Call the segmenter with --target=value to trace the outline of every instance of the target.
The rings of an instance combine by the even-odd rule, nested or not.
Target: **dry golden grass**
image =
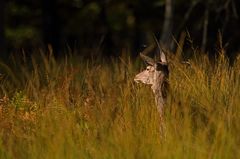
[[[1,82],[0,119],[0,158],[37,158],[41,159],[78,158],[109,158],[118,159],[144,158],[217,158],[226,159],[239,157],[240,135],[240,58],[238,57],[233,65],[229,66],[227,59],[221,52],[213,65],[206,56],[200,55],[190,60],[191,66],[183,65],[180,61],[179,56],[170,56],[170,90],[165,111],[166,137],[161,139],[158,129],[159,121],[151,89],[147,86],[135,84],[133,80],[134,75],[140,70],[140,59],[134,62],[128,58],[117,59],[106,61],[98,59],[86,61],[77,56],[70,56],[66,59],[57,61],[50,55],[46,56],[42,53],[38,53],[27,59],[21,59],[13,58],[11,67],[2,63],[0,67],[2,72]]]

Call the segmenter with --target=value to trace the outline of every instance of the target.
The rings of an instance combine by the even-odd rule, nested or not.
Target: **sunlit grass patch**
[[[198,58],[189,60],[190,65],[185,65],[173,55],[170,59],[170,89],[165,110],[166,137],[162,139],[159,130],[159,118],[151,89],[147,86],[133,83],[134,76],[143,67],[138,60],[134,61],[129,58],[124,58],[109,60],[98,59],[94,60],[84,60],[80,57],[73,55],[65,59],[57,60],[51,55],[47,55],[41,52],[25,59],[13,58],[12,65],[1,64],[2,77],[1,82],[0,117],[0,158],[105,158],[205,158],[234,158],[239,155],[238,149],[240,142],[239,131],[240,111],[239,107],[240,101],[240,61],[238,57],[234,64],[230,66],[226,57],[222,55],[217,58],[215,63],[210,62],[206,56],[202,55]]]

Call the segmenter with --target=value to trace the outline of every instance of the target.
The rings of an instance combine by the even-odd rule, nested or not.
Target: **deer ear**
[[[167,59],[166,56],[163,51],[161,47],[159,42],[155,36],[154,35],[154,39],[157,46],[159,50],[160,57],[160,61],[163,63],[167,63]]]
[[[160,59],[162,63],[167,63],[167,61],[166,56],[162,50],[160,52]]]
[[[155,62],[154,59],[151,58],[147,56],[142,53],[140,53],[140,57],[146,62],[150,65],[152,65],[153,66]]]

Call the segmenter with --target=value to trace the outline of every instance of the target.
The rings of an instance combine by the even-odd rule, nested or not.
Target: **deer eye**
[[[151,70],[149,69],[151,68],[146,68],[147,71]]]

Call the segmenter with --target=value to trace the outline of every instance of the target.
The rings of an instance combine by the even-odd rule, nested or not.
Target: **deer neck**
[[[166,99],[167,79],[167,75],[163,74],[165,73],[160,72],[156,72],[154,75],[154,82],[151,88],[152,88],[153,92],[155,96],[155,102],[157,106],[157,108],[161,116],[163,113],[163,108],[165,104]]]

